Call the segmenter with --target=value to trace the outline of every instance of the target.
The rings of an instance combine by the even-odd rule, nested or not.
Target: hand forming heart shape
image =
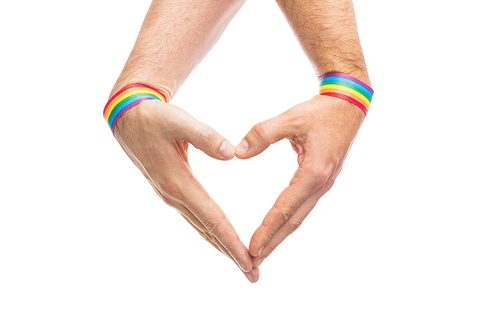
[[[365,115],[361,109],[346,101],[326,96],[316,96],[310,100],[297,105],[278,116],[255,125],[236,148],[212,128],[198,121],[183,110],[171,104],[153,100],[146,100],[126,112],[116,123],[114,134],[123,149],[148,180],[163,201],[178,211],[208,242],[235,262],[252,283],[259,279],[259,265],[287,236],[297,229],[322,196],[330,189],[339,173]],[[248,250],[221,209],[210,197],[193,175],[188,162],[187,150],[189,143],[214,158],[227,161],[235,156],[241,159],[247,159],[259,154],[272,144],[285,138],[289,139],[298,157],[299,166],[289,185],[280,195],[253,235]]]

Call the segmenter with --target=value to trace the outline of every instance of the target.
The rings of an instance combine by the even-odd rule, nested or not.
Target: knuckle
[[[208,241],[216,244],[217,242],[217,237],[213,234],[209,232],[207,232],[206,235],[206,240]]]
[[[292,233],[298,229],[301,226],[302,222],[303,221],[295,220],[291,220],[290,222],[289,220],[289,225],[290,233]]]
[[[199,231],[199,233],[203,238],[205,241],[209,243],[213,246],[220,251],[220,249],[217,245],[216,238],[215,236],[208,233],[207,232]]]
[[[331,173],[329,169],[325,167],[316,167],[316,168],[312,170],[312,172],[313,182],[315,186],[320,186],[326,183],[330,177]]]
[[[323,193],[325,193],[329,191],[331,189],[335,182],[335,178],[332,177],[332,178],[327,181],[324,186],[324,190]]]
[[[272,238],[274,234],[275,233],[271,230],[266,228],[264,231],[264,239],[268,240]]]
[[[202,127],[198,132],[198,141],[201,146],[212,146],[217,140],[217,136],[215,132],[210,128],[206,127]]]
[[[203,232],[202,231],[198,231],[199,235],[203,237],[206,241],[210,242],[210,240],[208,236]]]
[[[276,207],[277,212],[278,211],[280,218],[282,222],[286,222],[292,217],[293,213],[291,209],[286,207],[280,208]]]
[[[205,240],[206,241],[210,243],[214,243],[216,242],[216,238],[210,231],[206,230],[199,231],[199,233]]]
[[[261,241],[265,240],[266,242],[273,237],[274,233],[275,227],[273,223],[270,219],[266,218],[263,222],[261,226],[257,229],[256,234],[258,233],[258,243],[262,246],[264,244],[260,244]]]
[[[213,239],[216,239],[215,234],[216,236],[219,232],[220,228],[222,222],[226,217],[222,215],[222,216],[211,218],[206,219],[203,223],[206,229],[206,234]]]
[[[264,142],[267,142],[268,140],[268,127],[266,123],[265,122],[261,122],[254,125],[253,129],[252,129],[258,139]]]

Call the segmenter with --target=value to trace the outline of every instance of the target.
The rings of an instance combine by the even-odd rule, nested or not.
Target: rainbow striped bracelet
[[[371,102],[374,91],[370,86],[350,76],[339,73],[328,73],[321,76],[320,81],[320,95],[324,95],[341,98],[350,102],[362,109],[366,116]]]
[[[141,84],[132,84],[126,86],[113,95],[106,104],[103,113],[105,119],[112,131],[114,130],[114,126],[121,115],[129,109],[145,100],[154,99],[166,102],[165,95],[158,91],[148,86]]]

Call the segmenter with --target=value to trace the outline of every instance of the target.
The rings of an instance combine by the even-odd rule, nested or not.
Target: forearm
[[[124,86],[131,83],[143,83],[153,87],[166,95],[168,101],[172,98],[188,76],[215,44],[227,26],[244,2],[243,0],[153,0],[142,26],[132,51],[110,95],[114,93]]]
[[[314,68],[318,77],[329,72],[340,72],[355,77],[369,85],[370,83],[363,54],[360,43],[352,0],[276,0]]]

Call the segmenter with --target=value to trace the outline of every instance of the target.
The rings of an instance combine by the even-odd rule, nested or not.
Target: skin
[[[347,101],[332,97],[317,95],[310,100],[295,106],[276,117],[255,125],[236,148],[236,157],[246,159],[258,155],[272,144],[283,139],[288,139],[298,156],[298,168],[289,185],[280,195],[252,237],[249,248],[254,267],[258,267],[276,248],[283,240],[298,228],[320,199],[333,185],[340,171],[365,116],[362,110]],[[276,0],[319,77],[325,73],[336,72],[347,74],[371,85],[368,75],[358,35],[352,0]]]
[[[177,210],[196,231],[218,250],[233,260],[244,273],[250,282],[256,282],[259,277],[259,269],[252,267],[252,257],[221,209],[211,198],[194,176],[188,162],[188,144],[204,151],[208,156],[221,160],[229,160],[234,157],[234,146],[215,130],[208,126],[199,122],[183,110],[171,104],[170,101],[189,74],[199,63],[217,41],[228,24],[242,5],[244,1],[222,0],[215,1],[207,0],[169,1],[154,0],[147,14],[133,49],[111,93],[110,97],[121,88],[131,83],[143,83],[164,93],[167,98],[167,103],[152,100],[144,101],[130,109],[120,117],[115,126],[114,135],[126,153],[143,174],[163,201]]]
[[[332,187],[364,118],[364,113],[354,105],[341,99],[325,96],[315,96],[310,100],[295,106],[276,117],[255,125],[236,148],[212,128],[196,120],[183,110],[169,103],[187,77],[214,45],[230,21],[243,4],[244,0],[185,0],[169,1],[153,0],[133,49],[110,95],[129,84],[142,83],[157,89],[167,96],[167,103],[151,100],[144,101],[123,114],[115,125],[114,134],[123,149],[143,174],[163,201],[177,210],[196,231],[218,250],[233,260],[252,283],[259,279],[259,265],[287,236],[297,229],[322,196]],[[298,168],[288,187],[281,194],[252,237],[249,249],[244,246],[233,227],[219,207],[195,178],[189,165],[187,152],[190,144],[216,159],[229,160],[236,156],[243,159],[254,157],[281,139],[289,139],[298,156]],[[328,72],[342,72],[370,84],[358,36],[352,2],[348,0],[277,0],[279,5],[312,64],[318,76]]]

